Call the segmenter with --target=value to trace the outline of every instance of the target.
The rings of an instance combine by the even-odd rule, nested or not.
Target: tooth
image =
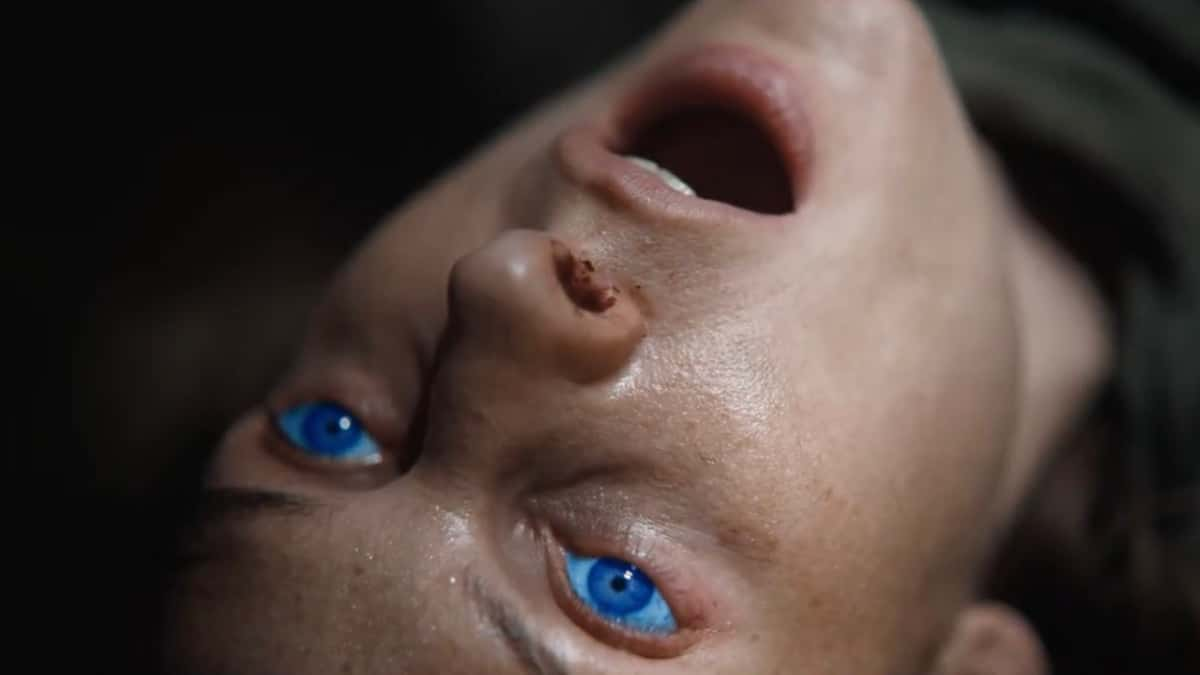
[[[690,196],[695,196],[695,191],[686,183],[677,176],[671,172],[652,161],[638,156],[629,155],[625,158],[659,176],[669,187],[683,194]]]

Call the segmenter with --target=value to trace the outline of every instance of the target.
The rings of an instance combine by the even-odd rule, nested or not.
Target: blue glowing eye
[[[316,458],[354,464],[374,464],[381,460],[381,455],[378,445],[365,431],[359,421],[345,409],[334,403],[319,402],[298,405],[283,411],[275,418],[278,428],[290,443],[303,452]]]
[[[573,592],[583,604],[603,619],[639,632],[662,634],[672,634],[678,629],[673,613],[652,580],[633,564],[616,558],[597,558],[580,556],[564,551],[568,581]]]

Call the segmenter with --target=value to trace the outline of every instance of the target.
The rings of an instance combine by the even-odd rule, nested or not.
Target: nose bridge
[[[459,260],[452,270],[450,282],[450,321],[460,349],[488,349],[530,370],[556,375],[581,383],[601,379],[619,370],[628,360],[645,333],[645,318],[633,285],[608,274],[563,241],[545,233],[529,230],[508,230],[483,247]]]

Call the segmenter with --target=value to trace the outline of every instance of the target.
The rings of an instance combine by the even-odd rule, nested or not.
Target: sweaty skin
[[[220,495],[260,506],[228,511],[202,528],[193,546],[213,553],[180,575],[170,617],[169,668],[184,673],[789,673],[847,675],[966,672],[982,631],[1017,643],[1030,658],[1008,660],[1007,675],[1042,673],[1036,636],[1002,611],[974,621],[977,577],[1048,454],[1089,401],[1109,365],[1105,318],[1089,282],[1013,200],[967,123],[920,14],[899,0],[700,2],[618,66],[541,108],[383,222],[343,268],[315,313],[290,373],[267,398],[233,425],[215,453],[208,485]],[[567,588],[562,550],[583,556],[620,558],[643,569],[670,606],[680,630],[669,636],[638,635],[591,615]],[[333,401],[350,411],[382,449],[379,463],[351,468],[307,457],[274,429],[273,415],[312,401]],[[687,195],[628,158],[640,145],[699,192]],[[760,129],[757,141],[710,143],[689,128],[750,139],[729,115]],[[677,111],[683,121],[646,141],[643,130]],[[759,166],[764,182],[719,175]]]

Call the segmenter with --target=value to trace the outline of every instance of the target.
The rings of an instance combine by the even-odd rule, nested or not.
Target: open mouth
[[[671,187],[681,192],[758,213],[776,215],[790,212],[794,209],[795,199],[787,166],[769,135],[752,120],[737,112],[712,106],[688,106],[662,117],[631,134],[631,142],[621,153],[658,175]]]
[[[556,151],[559,166],[569,180],[589,191],[655,221],[665,219],[694,223],[746,223],[796,212],[804,200],[812,163],[812,137],[803,80],[790,68],[749,48],[731,45],[711,45],[658,65],[599,119],[570,128],[559,138]]]

